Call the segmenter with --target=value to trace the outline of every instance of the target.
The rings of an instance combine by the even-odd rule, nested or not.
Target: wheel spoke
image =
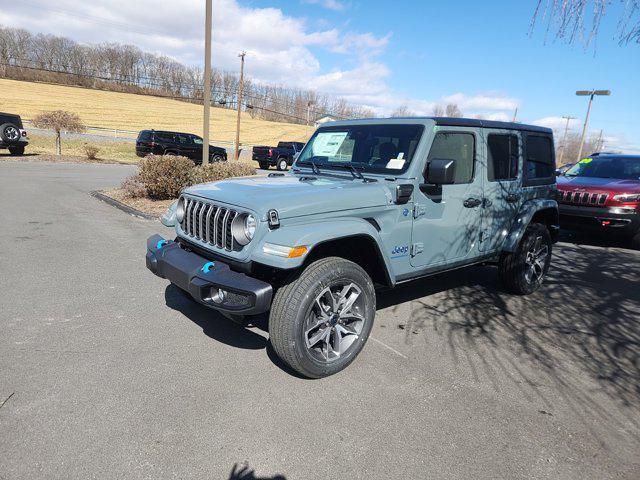
[[[345,325],[336,325],[336,329],[345,336],[349,335],[353,335],[358,336],[358,334],[351,326]]]
[[[310,338],[307,337],[307,347],[310,348],[314,347],[316,345],[321,341],[325,339],[327,335],[328,328],[324,328],[326,329],[321,329]]]
[[[331,334],[333,337],[333,351],[339,356],[341,353],[342,336],[341,335],[337,328],[333,328],[331,332]]]

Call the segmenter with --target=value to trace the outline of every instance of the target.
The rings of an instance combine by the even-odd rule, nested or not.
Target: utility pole
[[[576,118],[577,117],[568,116],[564,116],[561,118],[566,119],[566,123],[563,137],[562,146],[562,147],[558,164],[561,166],[563,165],[562,160],[566,149],[569,124],[571,120]]]
[[[310,100],[307,102],[307,122],[306,120],[307,127],[310,123],[310,109],[314,102]]]
[[[603,150],[603,131],[601,128],[600,132],[596,145],[596,151],[600,151]]]
[[[239,160],[240,146],[240,124],[241,116],[242,100],[243,90],[244,68],[244,63],[246,54],[247,53],[243,51],[239,56],[241,60],[240,77],[238,90],[237,107],[237,121],[236,130],[235,153],[235,160]]]
[[[516,107],[514,113],[512,121],[514,123],[516,122],[518,110],[518,107]]]
[[[589,102],[582,133],[579,151],[578,156],[576,161],[578,162],[581,160],[584,143],[586,135],[589,118],[593,100],[596,95],[601,96],[599,95],[607,96],[611,95],[611,90],[593,90],[589,91],[576,91],[576,95],[581,96],[590,96]]]
[[[212,25],[212,0],[206,0],[205,27],[205,48],[204,71],[204,81],[203,104],[204,108],[203,133],[202,164],[204,165],[209,163],[209,137],[211,93],[211,47]]]

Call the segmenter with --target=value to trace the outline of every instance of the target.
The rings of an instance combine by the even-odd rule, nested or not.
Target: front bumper
[[[181,247],[179,243],[166,240],[158,235],[152,235],[147,241],[146,265],[155,275],[167,279],[189,294],[197,301],[206,306],[225,313],[241,315],[253,315],[263,313],[269,310],[274,290],[270,284],[241,273],[232,271],[227,264],[219,261],[211,262],[205,258]],[[217,293],[220,289],[226,292],[222,299]]]
[[[640,212],[632,208],[626,207],[588,207],[576,205],[561,204],[559,204],[560,220],[561,226],[572,229],[578,229],[591,230],[624,234],[633,234],[640,229]]]

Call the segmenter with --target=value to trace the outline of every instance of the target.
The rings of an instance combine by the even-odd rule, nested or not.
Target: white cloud
[[[538,119],[531,122],[532,124],[547,127],[557,131],[562,131],[563,133],[567,123],[567,119],[563,117],[559,116],[550,116]],[[574,118],[569,121],[569,132],[581,125],[581,119]]]
[[[319,5],[325,8],[336,11],[340,11],[345,9],[346,7],[345,3],[337,0],[303,0],[303,2],[301,3]]]
[[[277,83],[294,87],[309,88],[344,98],[351,103],[368,107],[379,115],[386,115],[402,104],[418,115],[431,115],[435,104],[457,103],[466,115],[480,114],[485,118],[508,119],[520,101],[502,94],[488,92],[471,95],[460,92],[437,99],[409,97],[392,89],[393,74],[381,58],[391,41],[392,32],[379,36],[371,32],[356,32],[336,26],[313,27],[305,18],[286,15],[281,9],[246,6],[237,0],[215,0],[213,16],[213,67],[236,72],[239,67],[238,52],[247,51],[246,72],[249,77],[260,82]],[[202,0],[176,0],[172,2],[159,2],[155,0],[104,0],[100,2],[78,2],[74,0],[59,0],[54,4],[48,0],[27,0],[14,4],[14,8],[0,10],[0,24],[27,29],[31,31],[65,36],[84,43],[115,42],[133,44],[144,50],[166,55],[187,64],[202,64],[204,28],[204,6]],[[318,54],[319,49],[329,54],[341,55],[341,66],[331,70],[324,69]],[[344,9],[346,2],[327,0],[311,0],[327,8]]]

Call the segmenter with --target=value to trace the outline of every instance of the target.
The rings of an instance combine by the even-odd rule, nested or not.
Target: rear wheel
[[[297,278],[278,290],[274,298],[269,319],[269,331],[271,344],[279,357],[295,371],[308,378],[318,378],[335,374],[348,366],[362,350],[371,330],[375,314],[375,294],[372,280],[362,268],[350,261],[336,257],[329,257],[310,264]]]
[[[279,158],[277,162],[277,170],[280,171],[286,171],[288,166],[287,160],[284,158]]]
[[[25,147],[23,146],[10,146],[12,147],[8,147],[8,149],[11,155],[17,156],[18,155],[23,155],[25,151]]]
[[[523,295],[530,294],[536,291],[542,284],[550,266],[552,251],[552,241],[548,229],[542,224],[534,223],[528,227],[515,252],[503,252],[499,262],[499,276],[506,289],[512,293]]]
[[[268,162],[259,162],[259,168],[265,170],[269,169],[269,165],[270,166]]]
[[[637,250],[640,250],[640,232],[639,230],[631,239],[631,247]]]
[[[6,143],[14,143],[19,141],[21,136],[19,128],[15,125],[11,123],[6,123],[0,126],[0,138]]]
[[[223,156],[220,154],[214,154],[211,159],[212,163],[221,162],[225,160]]]

